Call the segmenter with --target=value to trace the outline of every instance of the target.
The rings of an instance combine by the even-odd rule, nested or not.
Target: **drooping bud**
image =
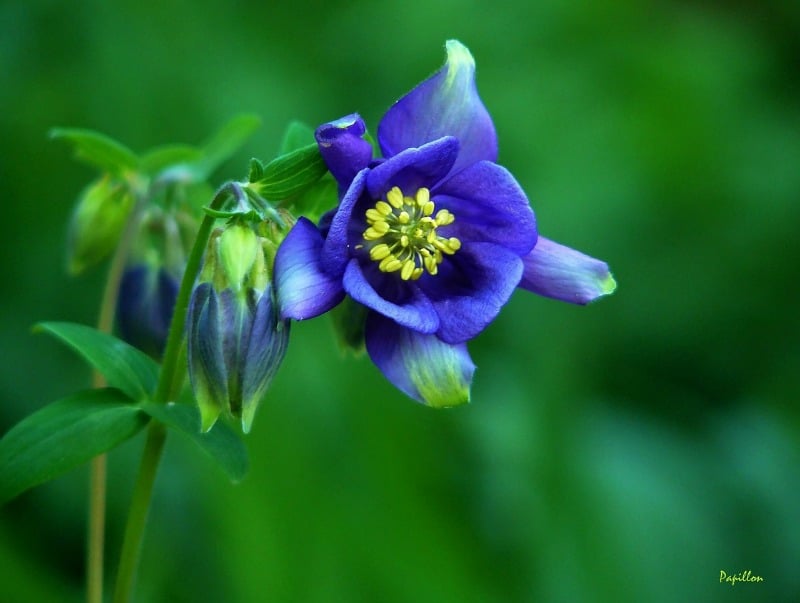
[[[152,206],[141,218],[129,262],[124,271],[120,285],[117,306],[117,324],[120,335],[123,339],[159,361],[163,353],[185,263],[187,243],[181,233],[177,218],[189,220],[189,216],[177,216]]]
[[[128,184],[105,175],[88,186],[79,199],[74,210],[69,227],[68,236],[68,267],[71,273],[76,274],[101,261],[111,253],[119,241],[126,222],[134,206],[134,199]]]
[[[190,380],[200,409],[202,432],[211,429],[221,413],[226,412],[241,420],[244,433],[249,432],[258,405],[265,394],[284,357],[288,343],[289,322],[279,320],[271,280],[271,263],[268,254],[270,243],[258,235],[249,223],[233,221],[223,231],[212,234],[205,258],[205,264],[191,297],[186,326]]]

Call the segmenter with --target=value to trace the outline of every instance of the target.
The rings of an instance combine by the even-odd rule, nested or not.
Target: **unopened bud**
[[[127,220],[134,206],[134,199],[127,185],[123,182],[104,176],[93,183],[84,191],[79,199],[72,216],[69,228],[68,245],[69,269],[71,273],[76,274],[101,261],[113,251],[119,240]]]

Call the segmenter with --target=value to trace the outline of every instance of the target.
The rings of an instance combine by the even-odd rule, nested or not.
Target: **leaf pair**
[[[91,365],[103,375],[110,387],[79,392],[45,406],[16,425],[0,441],[0,505],[33,486],[43,483],[115,447],[137,434],[153,419],[187,436],[218,464],[233,481],[242,480],[248,468],[247,451],[242,441],[227,425],[219,424],[210,432],[201,435],[199,413],[194,406],[172,403],[164,405],[150,402],[149,397],[156,384],[159,366],[145,354],[114,337],[85,326],[69,323],[43,323],[36,329],[51,334],[75,350]]]

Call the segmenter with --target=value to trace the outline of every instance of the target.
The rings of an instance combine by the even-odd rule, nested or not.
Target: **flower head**
[[[265,394],[284,357],[288,343],[289,323],[279,319],[273,297],[270,261],[272,256],[271,243],[258,235],[249,224],[235,221],[223,230],[215,233],[210,240],[203,270],[191,298],[187,318],[187,340],[190,379],[201,413],[202,431],[209,431],[223,410],[242,420],[243,430],[249,433],[257,406]]]
[[[448,41],[446,65],[391,107],[379,124],[377,138],[383,157],[373,159],[370,144],[361,138],[366,128],[357,114],[320,126],[316,134],[320,150],[341,191],[340,205],[320,229],[302,218],[285,239],[276,259],[276,278],[295,294],[279,300],[281,317],[301,319],[319,315],[340,301],[344,293],[369,309],[365,327],[366,348],[371,358],[393,384],[413,398],[433,406],[451,406],[467,401],[474,366],[464,346],[493,320],[519,284],[543,294],[584,303],[597,295],[597,273],[602,273],[607,293],[609,277],[606,265],[538,237],[535,218],[524,192],[511,174],[497,163],[497,141],[494,126],[474,86],[475,64],[469,51],[457,41]],[[575,282],[580,281],[581,294],[573,298]],[[542,240],[547,253],[535,252]]]

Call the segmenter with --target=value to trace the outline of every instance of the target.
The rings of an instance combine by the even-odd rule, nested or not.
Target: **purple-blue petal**
[[[349,242],[351,236],[360,234],[366,226],[351,219],[355,205],[360,200],[365,187],[365,183],[369,170],[365,169],[358,173],[347,190],[330,222],[326,238],[322,247],[321,265],[327,274],[341,276],[350,257]],[[362,228],[361,232],[356,233],[352,230]]]
[[[300,320],[314,317],[328,311],[342,300],[344,295],[341,284],[341,276],[331,275],[322,269],[321,263],[322,237],[318,229],[307,219],[302,216],[289,232],[277,251],[274,266],[274,273],[280,318]]]
[[[455,136],[462,144],[458,159],[451,169],[455,172],[481,160],[495,161],[497,157],[497,139],[495,129],[489,114],[479,97],[475,83],[475,62],[468,49],[457,41],[451,40],[446,43],[447,61],[442,68],[395,103],[381,120],[377,132],[378,141],[384,157],[391,157],[410,147],[417,147],[444,136]]]
[[[601,296],[610,294],[616,289],[616,283],[606,263],[543,237],[539,237],[536,246],[524,259],[524,272],[519,286],[537,294],[567,302],[584,305]]]
[[[440,266],[438,275],[425,277],[419,281],[425,293],[433,303],[440,320],[437,336],[447,343],[461,343],[475,337],[497,316],[500,310],[507,302],[519,282],[523,268],[522,261],[518,255],[502,246],[489,243],[468,243],[453,255],[446,257]]]
[[[439,185],[433,192],[436,206],[447,208],[456,217],[447,234],[465,240],[499,244],[521,255],[527,254],[533,247],[537,239],[536,221],[526,195],[512,175],[504,168],[491,162],[483,161],[468,167]]]
[[[201,413],[201,429],[205,432],[212,427],[223,408],[227,407],[228,392],[227,385],[227,374],[222,352],[222,338],[219,326],[218,305],[215,292],[209,283],[204,283],[197,286],[192,293],[187,314],[186,330],[187,334],[187,358],[192,388]]]
[[[366,347],[371,359],[392,384],[410,397],[424,404],[434,407],[452,407],[468,402],[470,395],[470,387],[475,367],[469,355],[465,344],[447,344],[433,335],[420,333],[402,326],[372,311],[367,320],[366,329]]]
[[[419,188],[424,187],[431,189],[450,172],[459,152],[459,141],[452,137],[443,137],[416,148],[409,148],[369,170],[366,183],[368,193],[372,199],[384,199],[387,192],[397,185],[407,196],[413,196]]]
[[[324,124],[316,129],[315,136],[321,154],[329,170],[340,185],[340,190],[346,189],[357,173],[368,165],[372,157],[372,145],[362,138],[366,131],[366,127],[359,114],[351,114],[335,121]]]
[[[390,300],[376,290],[366,277],[357,259],[352,259],[348,264],[344,274],[343,285],[345,290],[354,300],[383,315],[388,317],[406,327],[422,333],[434,333],[439,326],[439,320],[433,305],[415,284],[403,282],[405,298],[401,300]],[[398,273],[393,273],[386,275],[377,275],[380,278],[400,280]]]
[[[242,371],[242,426],[245,433],[249,432],[257,406],[266,393],[284,358],[289,340],[289,321],[278,321],[271,293],[268,288],[262,295],[256,305],[249,335],[249,343],[244,360]]]

